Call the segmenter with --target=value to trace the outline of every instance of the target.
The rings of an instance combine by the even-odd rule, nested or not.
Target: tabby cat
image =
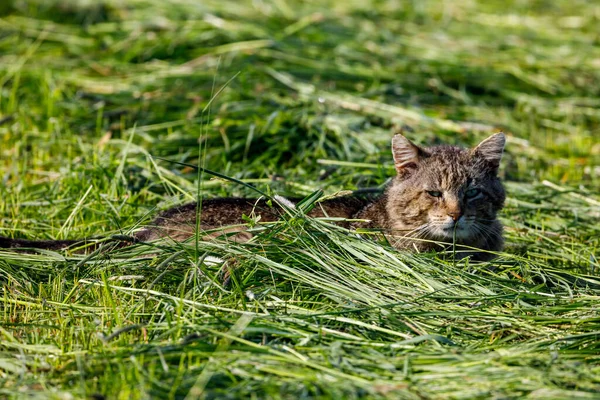
[[[497,219],[497,212],[502,209],[505,198],[505,191],[497,174],[505,144],[505,135],[497,132],[472,149],[444,145],[425,148],[419,147],[399,133],[392,138],[392,153],[397,174],[381,196],[374,198],[351,195],[323,200],[308,214],[313,217],[335,217],[361,221],[338,223],[348,228],[372,228],[382,231],[395,248],[417,251],[441,250],[453,247],[460,257],[470,256],[474,260],[486,261],[494,257],[493,252],[503,249],[502,226]],[[203,240],[227,233],[236,241],[247,241],[252,235],[244,229],[244,215],[259,215],[261,223],[278,220],[282,212],[281,206],[265,199],[217,198],[202,201],[199,230],[213,233],[202,235]],[[195,235],[197,204],[193,203],[167,210],[158,216],[152,223],[135,234],[132,241],[143,242],[166,238],[181,242]],[[81,240],[33,241],[0,237],[0,248],[40,248],[57,250],[85,242]],[[294,207],[298,199],[282,199],[278,202]]]

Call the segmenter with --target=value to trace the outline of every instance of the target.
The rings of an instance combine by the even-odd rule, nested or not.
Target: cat
[[[332,217],[352,220],[337,223],[349,229],[369,228],[382,231],[390,244],[399,249],[422,252],[453,249],[459,258],[470,256],[472,260],[489,261],[503,248],[502,226],[496,216],[505,202],[505,191],[497,173],[505,147],[505,135],[501,132],[492,135],[472,149],[446,145],[423,148],[416,145],[401,134],[394,135],[391,145],[396,174],[382,195],[376,197],[349,195],[321,201],[307,214],[312,217]],[[183,241],[195,235],[197,215],[199,211],[201,239],[206,240],[225,234],[235,241],[246,241],[253,236],[246,228],[247,216],[260,216],[260,222],[270,222],[279,220],[283,211],[281,204],[294,208],[299,199],[280,199],[274,202],[267,199],[216,198],[202,201],[200,208],[194,203],[172,208],[160,214],[152,223],[136,233],[131,239],[135,242],[148,242],[166,238],[177,241]],[[0,237],[0,248],[38,248],[58,250],[86,242],[82,240],[38,241]]]

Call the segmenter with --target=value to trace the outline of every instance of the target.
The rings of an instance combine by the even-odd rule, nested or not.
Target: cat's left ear
[[[488,164],[496,170],[499,168],[503,153],[506,141],[504,133],[500,132],[491,136],[483,141],[477,146],[472,150],[472,154],[479,157],[483,158]]]

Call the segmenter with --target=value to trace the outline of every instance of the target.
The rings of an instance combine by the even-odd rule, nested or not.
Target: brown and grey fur
[[[467,255],[477,260],[488,260],[494,257],[492,252],[502,250],[502,227],[496,215],[503,206],[505,193],[497,174],[505,143],[504,134],[497,133],[470,150],[452,146],[418,147],[398,133],[392,140],[392,151],[397,174],[381,196],[374,198],[350,195],[322,201],[308,214],[313,217],[329,217],[364,220],[364,222],[338,222],[348,228],[373,228],[383,231],[391,244],[400,249],[423,251],[439,250],[455,246],[461,256]],[[271,222],[279,219],[283,210],[276,202],[269,202],[263,199],[221,198],[202,201],[200,217],[200,230],[204,241],[228,233],[233,240],[246,241],[252,236],[246,231],[243,216],[260,216],[260,222]],[[194,203],[170,209],[162,213],[149,225],[135,234],[134,241],[148,242],[163,238],[182,242],[195,235],[198,206]],[[34,248],[61,249],[84,241],[30,241],[0,237],[0,248]]]

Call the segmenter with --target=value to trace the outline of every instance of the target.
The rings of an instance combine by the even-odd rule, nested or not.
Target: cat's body
[[[440,146],[423,149],[416,146],[401,135],[393,136],[392,149],[397,175],[380,197],[346,196],[319,201],[308,216],[350,219],[337,223],[347,228],[374,228],[382,231],[395,248],[421,251],[440,250],[454,245],[462,256],[468,255],[477,260],[488,260],[494,257],[492,252],[502,250],[502,227],[496,217],[506,197],[497,173],[505,142],[504,134],[499,133],[492,136],[473,149],[469,150],[451,146]],[[264,199],[223,198],[203,200],[200,210],[195,203],[169,209],[158,216],[155,221],[135,234],[134,240],[145,242],[165,238],[182,241],[194,236],[199,229],[202,240],[225,234],[233,240],[244,241],[252,237],[245,227],[244,216],[260,216],[259,222],[271,222],[280,219],[283,210],[278,203]],[[30,241],[0,237],[0,248],[34,248],[61,249],[83,241]],[[288,205],[293,207],[297,200],[291,198]]]

